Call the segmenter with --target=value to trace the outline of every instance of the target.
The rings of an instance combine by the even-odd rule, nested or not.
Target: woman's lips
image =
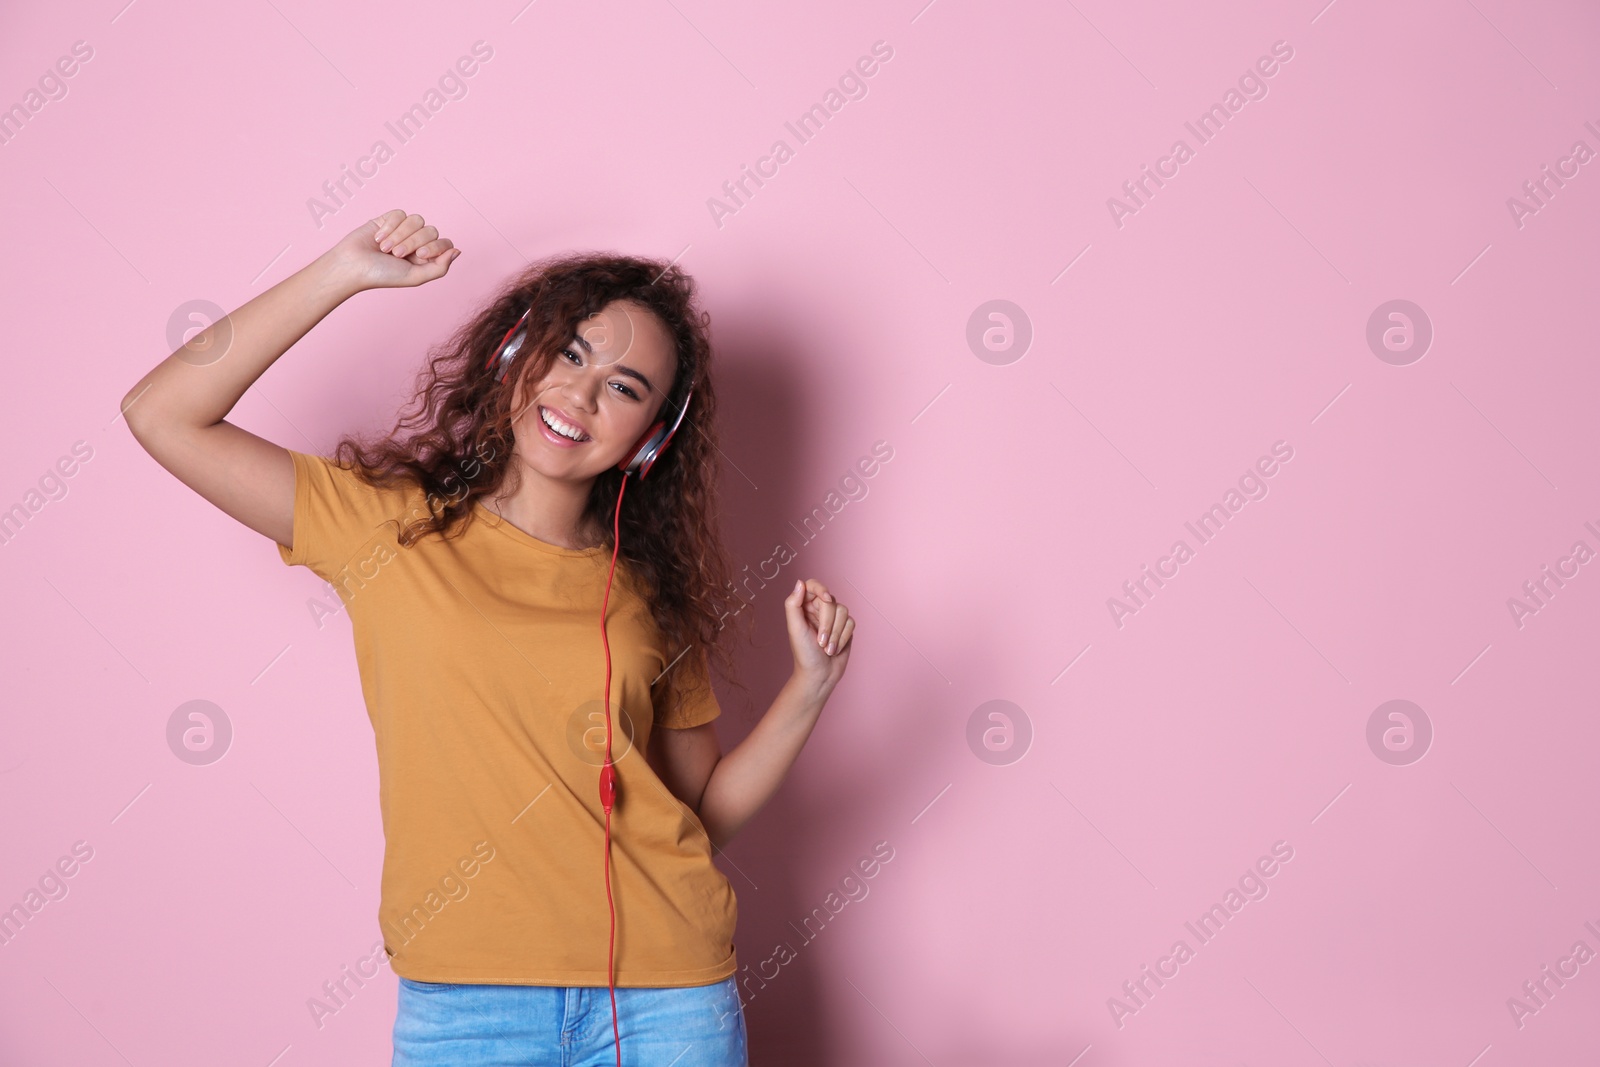
[[[544,421],[542,406],[536,412],[536,417],[542,434],[547,441],[559,447],[568,448],[574,448],[588,441],[577,441],[556,432]]]

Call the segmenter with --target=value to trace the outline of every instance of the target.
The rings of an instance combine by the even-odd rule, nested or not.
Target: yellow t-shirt
[[[336,587],[350,615],[361,683],[376,742],[385,846],[379,919],[393,971],[418,982],[606,986],[609,922],[604,877],[604,815],[597,792],[605,729],[601,698],[605,667],[598,623],[611,551],[567,549],[538,540],[478,504],[465,530],[446,539],[432,533],[408,549],[398,544],[399,523],[427,514],[420,486],[377,488],[323,457],[291,451],[296,477],[292,547],[277,546],[286,565],[304,565]],[[671,794],[644,759],[653,725],[686,729],[719,715],[703,652],[667,655],[657,626],[619,557],[607,615],[611,657],[612,749],[618,784],[611,825],[611,873],[617,920],[615,979],[617,986],[688,986],[714,983],[735,972],[736,894],[712,861],[711,844],[697,815]],[[674,661],[697,684],[672,722],[655,719],[650,684]]]

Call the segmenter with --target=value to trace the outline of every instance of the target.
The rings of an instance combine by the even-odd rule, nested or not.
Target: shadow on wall
[[[716,860],[738,894],[737,975],[746,1010],[751,1063],[813,1067],[831,1062],[842,1040],[826,1006],[858,995],[844,979],[863,980],[839,968],[841,940],[865,944],[888,918],[870,905],[845,907],[827,925],[802,923],[852,873],[868,899],[893,880],[863,878],[857,863],[879,861],[907,844],[915,831],[908,822],[949,778],[944,776],[919,799],[905,795],[906,778],[934,780],[935,747],[948,747],[932,710],[950,702],[951,690],[930,673],[895,681],[890,700],[874,700],[864,689],[866,673],[860,650],[781,789]],[[755,574],[780,540],[795,548],[795,558],[763,585],[750,582],[751,643],[733,647],[748,696],[728,685],[717,687],[725,712],[716,725],[724,753],[748,735],[793,669],[782,603],[796,577],[816,577],[850,605],[870,635],[868,649],[899,640],[865,603],[855,603],[845,579],[855,574],[837,563],[845,531],[825,527],[810,546],[793,526],[817,501],[807,498],[806,458],[823,437],[839,429],[826,417],[827,397],[805,398],[795,369],[811,361],[798,345],[753,314],[746,326],[728,312],[713,322],[723,452],[722,525],[738,579]],[[866,509],[842,512],[834,521],[850,527],[865,518]],[[852,449],[866,453],[876,435],[865,427]],[[877,736],[884,744],[844,744],[844,739]],[[889,737],[896,774],[883,774]],[[874,854],[874,843],[887,840],[887,848]]]

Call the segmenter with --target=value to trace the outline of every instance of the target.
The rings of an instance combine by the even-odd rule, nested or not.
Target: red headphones
[[[605,657],[605,679],[603,695],[606,729],[605,756],[599,776],[599,793],[605,817],[604,876],[610,920],[610,935],[608,943],[608,989],[610,993],[617,1067],[621,1067],[620,1038],[617,1016],[613,970],[616,920],[609,867],[611,820],[616,794],[616,779],[612,754],[612,726],[609,700],[611,665],[605,619],[620,542],[620,510],[628,476],[635,473],[642,481],[662,453],[684,418],[693,392],[692,387],[686,394],[669,429],[664,419],[656,421],[640,438],[617,466],[623,473],[614,515],[614,550],[601,611],[600,630]],[[503,382],[516,354],[526,339],[531,305],[510,329],[485,365],[498,382]]]

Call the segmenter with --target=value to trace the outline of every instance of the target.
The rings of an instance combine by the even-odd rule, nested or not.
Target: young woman
[[[378,757],[385,848],[379,918],[384,948],[401,983],[394,1032],[395,1065],[620,1064],[684,1067],[745,1064],[745,1025],[734,972],[735,893],[711,858],[777,790],[848,664],[855,619],[817,580],[796,581],[784,603],[794,671],[747,739],[723,756],[711,722],[721,711],[709,685],[712,655],[731,677],[722,629],[742,609],[717,532],[715,402],[707,316],[696,308],[694,282],[673,265],[620,255],[567,255],[539,262],[512,280],[428,360],[412,410],[376,444],[345,437],[332,460],[285,449],[224,421],[236,402],[276,359],[345,299],[367,288],[415,286],[444,276],[461,251],[417,215],[394,209],[358,228],[313,262],[193,338],[131,388],[122,405],[132,434],[161,465],[228,514],[276,541],[285,564],[306,566],[333,585],[346,605]]]

